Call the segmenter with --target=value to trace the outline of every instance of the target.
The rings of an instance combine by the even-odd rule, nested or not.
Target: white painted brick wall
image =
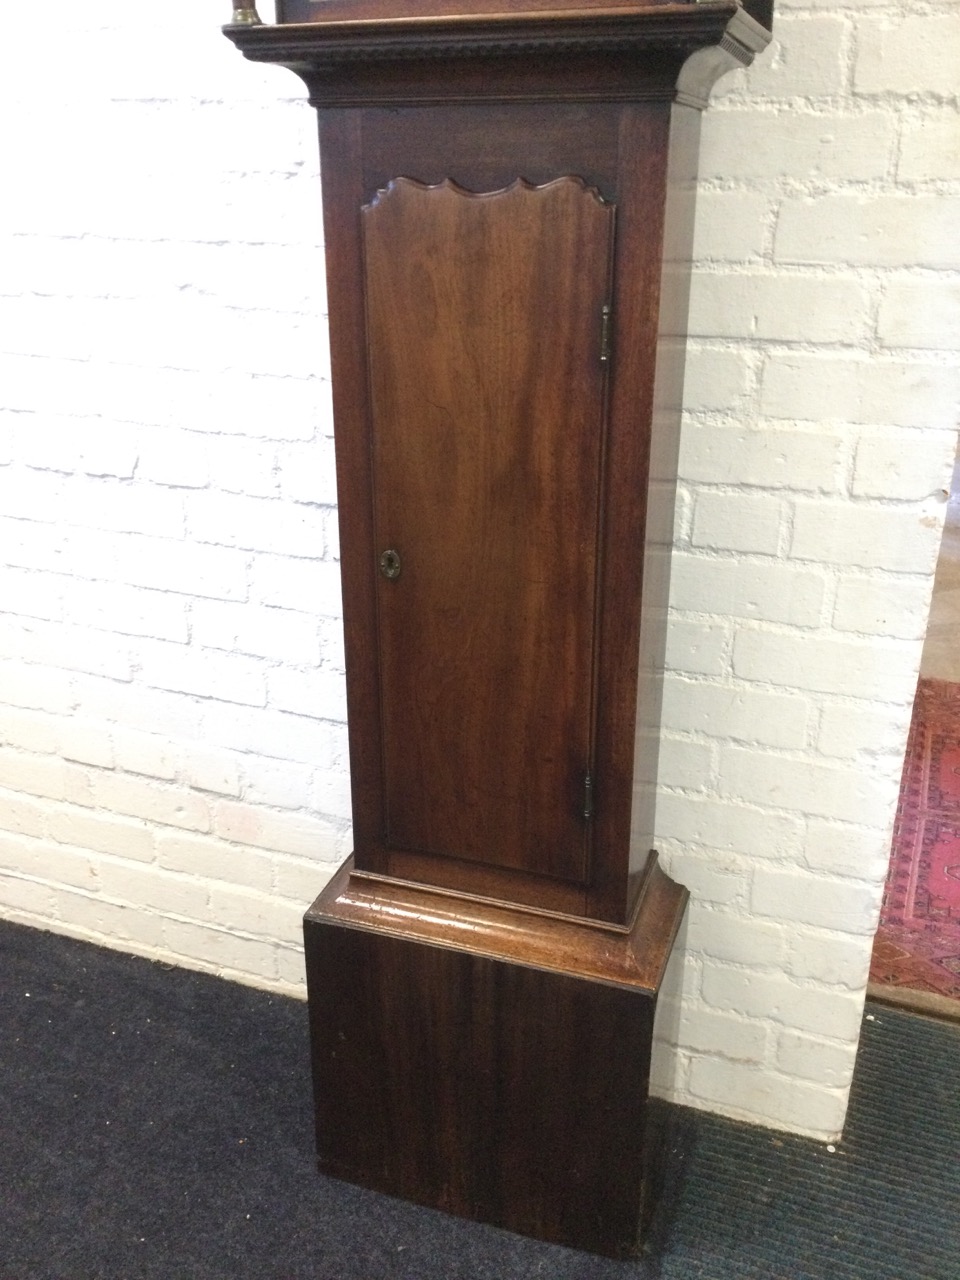
[[[659,844],[668,866],[693,889],[685,964],[673,966],[654,1078],[659,1091],[683,1102],[824,1137],[840,1130],[855,1056],[872,939],[889,855],[891,827],[957,431],[960,207],[960,17],[950,0],[915,7],[899,0],[778,0],[775,44],[751,69],[722,79],[704,121],[698,260],[690,306],[694,350],[710,356],[688,364],[680,480],[691,519],[677,521],[670,659],[664,706],[666,733],[691,745],[716,746],[713,774],[665,784],[658,811]],[[701,382],[732,359],[743,373],[724,373],[721,394]]]
[[[300,914],[350,847],[342,640],[314,118],[291,74],[246,63],[220,35],[227,0],[177,0],[151,9],[111,0],[84,7],[55,0],[40,17],[25,4],[5,16],[8,45],[45,48],[42,84],[29,57],[12,60],[0,82],[4,119],[0,278],[0,907],[4,916],[301,995]],[[960,199],[957,84],[960,32],[951,0],[928,0],[921,15],[903,0],[779,0],[776,43],[751,71],[725,77],[706,116],[669,647],[658,838],[665,862],[694,895],[665,999],[654,1081],[662,1093],[692,1105],[829,1138],[842,1124],[955,435]]]

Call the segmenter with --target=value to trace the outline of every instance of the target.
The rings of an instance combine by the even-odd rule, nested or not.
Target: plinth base
[[[655,1140],[648,1130],[648,1085],[654,1012],[660,984],[687,895],[658,869],[653,857],[635,924],[624,932],[359,875],[348,861],[307,913],[304,925],[320,1172],[392,1195],[542,1239],[612,1256],[628,1256],[638,1249],[658,1181]]]

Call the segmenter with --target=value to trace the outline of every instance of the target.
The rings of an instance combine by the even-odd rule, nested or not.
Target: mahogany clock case
[[[637,1248],[656,1182],[656,1144],[645,1130],[654,1010],[687,895],[659,869],[652,844],[669,550],[652,532],[672,526],[700,110],[715,76],[766,43],[767,7],[733,2],[495,5],[495,0],[401,8],[397,0],[282,0],[278,26],[235,25],[225,31],[250,59],[285,64],[304,79],[319,115],[347,674],[355,853],[305,915],[305,935],[320,1169],[364,1185],[558,1242],[620,1256]]]

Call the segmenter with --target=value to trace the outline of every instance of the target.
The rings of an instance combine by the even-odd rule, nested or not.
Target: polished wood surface
[[[601,348],[602,310],[609,300],[615,210],[573,177],[535,188],[520,180],[504,191],[475,195],[447,183],[429,188],[401,177],[362,211],[372,422],[376,544],[396,556],[396,577],[379,581],[379,645],[387,842],[392,848],[453,856],[582,882],[586,878],[590,821],[585,809],[592,754],[596,579],[605,379]]]
[[[724,58],[747,60],[768,35],[734,0],[531,12],[509,5],[495,13],[371,10],[363,21],[344,3],[307,24],[229,29],[248,58],[283,62],[302,76],[319,108],[338,482],[356,866],[364,871],[624,926],[635,911],[652,842],[663,632],[657,626],[668,581],[646,547],[654,450],[654,416],[658,379],[674,382],[664,343],[683,344],[662,316],[682,309],[661,290],[665,253],[678,264],[668,292],[684,299],[693,232],[671,193],[669,158],[693,111],[675,101],[682,67],[686,98],[698,101]],[[591,358],[605,301],[612,307],[606,366]],[[722,40],[725,48],[692,77],[686,59]],[[376,566],[385,550],[399,553],[400,577],[385,582]],[[677,439],[680,400],[657,424],[657,437]],[[658,523],[669,524],[671,489],[657,481]]]
[[[555,14],[567,11],[588,12],[635,12],[657,8],[680,8],[684,4],[691,5],[702,0],[644,0],[589,0],[501,0],[418,0],[413,13],[410,0],[277,0],[277,19],[279,23],[313,23],[337,21],[370,21],[449,16],[523,14],[536,13]],[[769,27],[772,20],[772,0],[747,0],[744,7],[759,22]]]
[[[307,914],[304,922],[320,1169],[376,1189],[539,1237],[620,1257],[635,1251],[657,1179],[658,1145],[651,1132],[647,1092],[655,1005],[687,897],[660,869],[652,846],[669,560],[700,109],[720,71],[744,63],[769,39],[769,1],[565,3],[427,0],[413,12],[396,0],[281,0],[281,26],[226,29],[249,59],[286,65],[302,77],[319,112],[341,546],[355,852]]]
[[[648,1078],[655,998],[686,896],[654,867],[633,931],[616,931],[457,899],[409,886],[369,882],[344,870],[308,912],[305,927],[320,1171],[378,1190],[552,1241],[615,1256],[634,1253],[657,1178],[657,1144],[648,1130]]]
[[[359,873],[349,859],[306,914],[310,921],[377,932],[434,946],[453,947],[487,957],[560,972],[655,994],[659,989],[688,896],[686,891],[664,874],[651,853],[637,912],[629,928],[614,928],[547,912],[517,911],[497,903]]]
[[[631,834],[633,778],[656,774],[656,736],[636,734],[644,541],[663,245],[669,103],[570,106],[551,124],[548,110],[532,106],[324,111],[321,126],[338,469],[356,858],[359,869],[623,924],[632,917],[651,840],[649,825]],[[364,223],[381,208],[377,195],[388,173],[408,179],[397,187],[425,204],[439,195],[478,223],[470,234],[493,234],[494,210],[527,201],[527,230],[511,215],[500,220],[505,262],[523,260],[523,289],[512,289],[503,269],[461,279],[454,254],[431,266],[431,287],[445,299],[450,357],[426,343],[399,292],[413,293],[414,268],[402,265],[396,244],[366,245]],[[418,405],[426,380],[454,383],[459,369],[473,403],[467,416],[483,445],[445,456]],[[516,395],[499,458],[512,457],[511,492],[490,482],[497,465],[487,409],[521,373],[536,378],[536,398],[550,409],[520,430]],[[472,701],[465,746],[436,752],[418,774],[418,716],[438,717],[437,698],[451,696],[451,671],[462,673],[455,696]],[[470,636],[437,629],[431,614],[452,590],[464,610],[478,581],[478,608],[498,608],[500,635],[475,647],[485,661],[464,662]],[[461,335],[482,302],[494,355],[507,325],[531,334],[486,363],[486,384]],[[394,515],[413,539],[426,538],[427,554],[407,558],[395,583],[380,577],[377,558],[391,543]],[[408,396],[403,419],[378,413],[371,390],[394,324],[399,345],[380,396]],[[479,830],[461,817],[465,788],[450,772],[465,750],[492,772],[467,807]],[[512,789],[530,751],[564,753],[527,788]],[[603,391],[599,309],[607,296],[613,305],[609,386]],[[419,799],[433,774],[449,788],[449,800],[435,795],[436,827]],[[471,201],[443,184],[433,196],[421,189],[447,165]],[[561,196],[571,207],[553,228],[539,204]],[[394,707],[382,660],[409,683]],[[434,560],[443,567],[424,597],[417,592],[417,564],[432,572]],[[544,715],[553,740],[530,746],[536,714]],[[551,585],[540,597],[541,623],[525,597],[538,579]],[[584,826],[584,772],[593,778],[593,818]],[[551,270],[532,277],[540,242],[550,246]],[[512,822],[498,820],[496,792],[512,799]],[[522,817],[523,790],[537,799],[538,819]],[[446,686],[440,692],[415,674],[429,666]],[[526,671],[504,676],[512,644]],[[526,190],[528,149],[540,194]],[[519,733],[518,750],[497,731],[497,723]],[[382,466],[379,423],[394,461]],[[641,708],[647,728],[657,723],[657,706]],[[559,289],[574,309],[557,317]],[[473,544],[485,552],[462,579],[470,558]],[[565,387],[560,373],[573,367],[583,371]],[[570,365],[570,342],[583,346],[583,356]],[[407,379],[405,343],[417,352]],[[602,393],[608,397],[609,414],[595,411]],[[523,638],[510,633],[522,619],[529,625]],[[522,438],[534,421],[542,423],[527,444]],[[407,604],[428,602],[439,592],[425,614]],[[536,352],[541,332],[553,351]],[[572,209],[592,210],[587,226]],[[422,639],[430,662],[417,657]],[[589,624],[581,607],[591,596]]]

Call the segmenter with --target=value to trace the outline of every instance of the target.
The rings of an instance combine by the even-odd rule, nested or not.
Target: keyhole
[[[379,561],[380,569],[383,576],[390,580],[394,580],[399,577],[401,566],[400,556],[396,550],[389,549],[382,552]]]

